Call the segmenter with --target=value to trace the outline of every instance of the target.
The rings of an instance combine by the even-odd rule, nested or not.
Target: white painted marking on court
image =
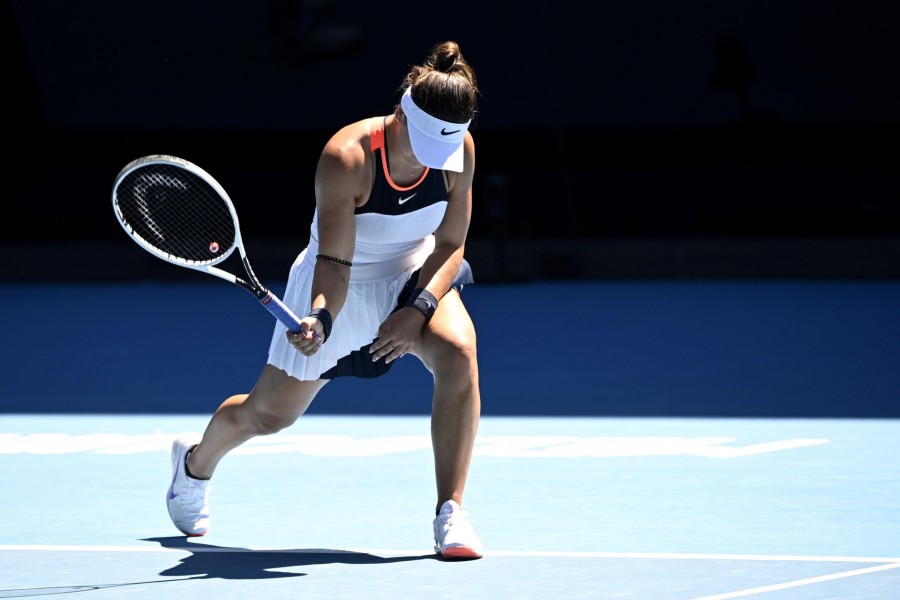
[[[788,555],[672,553],[597,552],[591,551],[499,551],[486,551],[485,556],[520,558],[635,559],[652,560],[720,560],[789,562],[887,563],[876,567],[845,572],[852,573],[867,571],[873,568],[880,570],[900,567],[900,556],[886,557]],[[305,554],[316,553],[329,554],[363,553],[386,556],[405,556],[423,554],[423,549],[401,549],[355,548],[343,550],[331,549],[284,549],[261,547],[219,547],[206,545],[202,542],[185,542],[182,547],[139,546],[47,545],[0,545],[0,551],[43,552],[129,552],[133,553],[184,552],[236,553],[253,552],[292,553]],[[834,578],[847,575],[836,574],[822,577]],[[711,596],[702,600],[709,600],[720,596]]]
[[[730,459],[826,444],[831,440],[819,438],[800,438],[779,440],[740,446],[734,444],[736,439],[727,437],[585,437],[563,436],[481,436],[476,441],[474,455],[509,458],[594,458],[679,455],[721,459]],[[234,450],[233,454],[270,454],[293,453],[315,456],[371,457],[418,451],[432,451],[431,438],[427,435],[386,436],[358,439],[344,435],[302,435],[280,434],[254,439]],[[61,433],[0,434],[0,454],[26,454],[53,455],[89,452],[101,455],[127,455],[159,451],[168,452],[176,434],[157,433],[144,435],[112,434],[73,435]]]
[[[900,562],[876,566],[837,573],[776,584],[731,592],[727,593],[695,598],[694,600],[725,600],[792,588],[805,586],[827,581],[862,575],[891,569],[900,568]]]
[[[779,451],[827,443],[829,440],[817,439],[790,439],[772,442],[762,443],[741,447],[735,447],[716,445],[695,449],[692,453],[701,456],[708,456],[723,459],[740,457]]]

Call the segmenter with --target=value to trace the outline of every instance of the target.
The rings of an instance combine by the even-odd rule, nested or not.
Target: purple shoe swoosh
[[[176,466],[175,472],[173,475],[172,484],[171,482],[168,494],[168,500],[172,500],[179,496],[174,491],[174,485],[178,475],[178,471]]]

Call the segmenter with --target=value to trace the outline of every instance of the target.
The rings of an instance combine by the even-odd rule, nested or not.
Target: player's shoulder
[[[358,186],[362,189],[369,185],[370,169],[369,135],[376,119],[365,119],[346,125],[333,134],[326,144],[320,157],[316,175],[320,181],[328,181],[331,185],[338,184],[346,186]]]
[[[345,125],[332,135],[326,144],[323,153],[339,160],[342,162],[349,161],[353,162],[364,161],[366,155],[369,151],[369,138],[373,126],[378,118],[367,118]]]

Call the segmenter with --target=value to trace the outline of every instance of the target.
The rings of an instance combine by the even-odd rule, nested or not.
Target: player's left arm
[[[471,217],[472,205],[472,185],[475,162],[474,142],[468,133],[464,145],[464,169],[461,173],[448,172],[448,203],[443,220],[434,233],[435,247],[422,266],[416,287],[425,289],[438,301],[448,292],[461,266]],[[374,361],[384,357],[387,362],[394,360],[412,349],[421,337],[427,318],[421,310],[412,306],[406,306],[392,313],[379,328],[378,339],[370,346]],[[432,306],[432,312],[438,307]]]
[[[459,173],[448,171],[448,204],[443,220],[435,233],[435,246],[433,251],[423,264],[416,287],[425,289],[439,299],[448,292],[461,266],[472,213],[472,187],[475,164],[475,156],[474,141],[470,133],[467,133],[464,144],[464,171]]]

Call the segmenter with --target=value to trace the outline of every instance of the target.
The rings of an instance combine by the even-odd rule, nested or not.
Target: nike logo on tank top
[[[371,130],[370,142],[376,163],[374,183],[368,200],[365,205],[355,209],[357,224],[357,242],[370,243],[400,243],[421,239],[431,234],[441,224],[447,205],[447,192],[442,171],[428,168],[420,180],[407,187],[398,186],[389,176],[387,153],[383,122]]]

